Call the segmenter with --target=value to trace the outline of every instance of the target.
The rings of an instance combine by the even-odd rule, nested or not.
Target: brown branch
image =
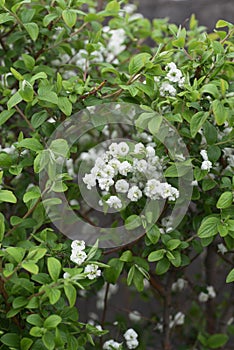
[[[79,96],[79,98],[83,100],[87,98],[92,95],[94,95],[99,91],[100,91],[105,84],[106,84],[106,80],[103,81],[103,82],[96,87],[94,88],[89,92],[83,95]]]
[[[15,107],[14,105],[14,107],[20,115],[25,121],[29,127],[34,133],[35,131],[35,130],[30,122],[20,108],[16,105]]]

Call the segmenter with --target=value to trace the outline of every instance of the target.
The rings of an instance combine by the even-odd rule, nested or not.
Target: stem
[[[104,301],[104,306],[102,316],[101,323],[101,327],[104,328],[105,318],[106,318],[107,306],[108,299],[109,285],[111,284],[107,283],[106,286]],[[100,346],[102,349],[103,341],[102,337],[100,337],[100,338]]]
[[[24,215],[22,219],[26,219],[27,217],[31,215],[41,201],[41,196],[36,202],[33,207],[29,209],[25,215]],[[11,233],[15,231],[15,229],[17,229],[19,227],[20,223],[16,225],[11,228],[5,235],[5,237],[9,236]]]
[[[164,350],[170,350],[172,349],[171,345],[170,336],[170,316],[171,296],[171,277],[172,279],[171,273],[168,278],[166,289],[164,297],[164,310],[163,315],[164,323],[163,328],[164,332],[163,347]]]
[[[208,286],[212,286],[215,285],[216,277],[216,273],[215,269],[216,263],[216,256],[215,252],[214,247],[215,246],[211,245],[207,247],[207,253],[205,261],[206,278],[206,282]],[[212,334],[215,333],[215,326],[216,320],[215,311],[215,307],[213,299],[209,299],[207,302],[206,306],[206,310],[207,328],[208,333]]]
[[[25,121],[28,125],[30,129],[34,132],[35,132],[35,130],[30,122],[20,108],[16,105],[15,107],[14,105],[14,107],[20,115]]]

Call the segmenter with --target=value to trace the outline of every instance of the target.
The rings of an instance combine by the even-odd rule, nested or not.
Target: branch
[[[16,105],[15,107],[14,105],[14,107],[20,115],[25,121],[28,125],[30,129],[34,132],[35,132],[35,130],[30,122],[20,108]]]

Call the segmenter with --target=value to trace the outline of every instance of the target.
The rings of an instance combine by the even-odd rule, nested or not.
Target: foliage
[[[34,1],[0,0],[0,121],[1,135],[0,158],[0,260],[0,325],[0,349],[89,349],[154,348],[157,341],[165,349],[216,349],[231,343],[234,330],[231,318],[233,314],[233,297],[227,283],[233,282],[234,218],[233,192],[234,188],[234,139],[233,24],[219,20],[213,33],[207,33],[192,15],[188,28],[168,23],[166,19],[155,19],[152,23],[141,15],[132,13],[133,7],[125,2],[109,1],[102,6],[102,2],[78,0]],[[110,138],[131,139],[155,147],[157,156],[162,160],[163,177],[170,186],[180,187],[180,195],[185,196],[183,185],[186,178],[192,188],[191,202],[181,222],[174,228],[170,220],[170,213],[175,204],[166,197],[164,210],[153,221],[151,210],[140,216],[145,198],[121,211],[121,217],[127,229],[134,232],[142,225],[145,233],[135,241],[113,249],[102,249],[96,245],[82,249],[84,260],[78,264],[71,254],[71,241],[56,228],[48,212],[54,208],[61,212],[61,199],[47,196],[50,192],[63,193],[78,217],[84,218],[85,214],[79,185],[76,180],[82,156],[90,149],[105,140],[105,135]],[[131,324],[115,310],[118,331],[114,331],[105,318],[108,296],[116,284],[121,285],[132,296],[140,295],[143,300],[154,300],[156,306],[137,322],[132,321],[140,336],[130,341],[124,333]],[[105,128],[106,120],[100,122],[93,116],[91,110],[107,103],[125,103],[139,107],[141,112],[134,121],[132,128],[114,127]],[[47,146],[53,132],[74,114],[79,118],[84,110],[90,112],[94,130],[88,131],[86,137],[70,146],[63,134]],[[78,314],[79,304],[93,293],[100,293],[104,310],[98,324],[89,324],[86,316]],[[162,125],[171,125],[188,151],[187,157],[176,153],[177,145],[173,145],[175,154],[168,154],[160,133]],[[49,169],[44,193],[39,185],[39,178],[45,169]],[[112,336],[106,334],[109,330],[120,335],[117,343],[103,346]],[[53,170],[62,158],[64,171],[58,176]],[[102,276],[98,278],[95,268],[102,268]],[[191,168],[195,178],[190,179],[188,173]],[[94,271],[95,278],[90,277],[90,271]]]

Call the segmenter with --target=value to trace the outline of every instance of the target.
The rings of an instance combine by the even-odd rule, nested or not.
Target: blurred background
[[[213,29],[217,20],[222,19],[232,22],[234,21],[234,0],[139,0],[139,11],[146,17],[150,19],[157,18],[162,18],[169,17],[169,22],[177,24],[184,24],[186,20],[194,13],[199,22],[199,24],[207,27],[210,32]]]

